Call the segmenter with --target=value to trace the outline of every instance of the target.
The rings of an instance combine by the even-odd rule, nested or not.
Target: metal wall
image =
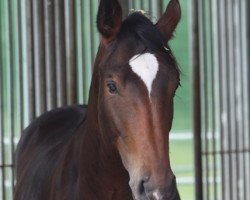
[[[250,25],[248,4],[249,0],[193,0],[194,25],[193,29],[194,43],[194,68],[193,72],[194,80],[194,118],[195,140],[196,170],[196,182],[197,186],[196,197],[197,200],[250,200],[250,148],[249,99],[250,89],[249,62],[249,34],[248,29]]]
[[[81,103],[87,103],[88,92],[91,76],[91,68],[96,51],[99,38],[94,24],[98,1],[73,0],[0,0],[0,34],[1,38],[0,59],[0,111],[1,150],[0,163],[1,167],[0,176],[1,184],[0,195],[0,199],[12,199],[12,193],[14,182],[13,161],[13,156],[15,147],[20,136],[21,130],[35,117],[50,109],[70,104]]]
[[[93,64],[99,41],[99,36],[97,32],[95,23],[98,4],[98,0],[0,0],[0,114],[0,199],[5,200],[9,200],[13,199],[12,194],[14,183],[14,173],[13,168],[14,150],[21,134],[21,130],[29,124],[32,119],[53,108],[78,103],[87,103],[92,70]],[[160,6],[162,2],[153,0],[135,0],[121,1],[124,7],[124,17],[131,7],[137,9],[141,8],[147,10],[155,20],[161,11]]]

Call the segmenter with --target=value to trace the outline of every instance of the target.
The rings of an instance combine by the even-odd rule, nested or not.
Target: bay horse
[[[171,169],[169,155],[169,137],[173,116],[173,99],[180,80],[180,73],[174,57],[167,43],[172,37],[181,16],[181,9],[178,0],[170,0],[165,12],[156,24],[152,23],[146,16],[139,12],[132,12],[126,19],[122,21],[122,8],[117,0],[100,0],[97,18],[97,26],[101,36],[100,44],[95,63],[90,90],[88,106],[80,105],[59,108],[46,113],[33,121],[23,132],[17,148],[15,165],[16,169],[16,183],[14,195],[14,200],[151,200],[179,200],[175,177]]]

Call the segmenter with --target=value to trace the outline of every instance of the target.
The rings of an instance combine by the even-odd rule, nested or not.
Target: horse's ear
[[[178,0],[170,0],[165,12],[161,17],[157,23],[156,25],[159,29],[167,41],[169,41],[173,36],[173,34],[181,18],[181,9],[180,4]]]
[[[102,36],[102,38],[105,42],[109,42],[110,41],[115,37],[121,26],[122,22],[122,9],[118,0],[101,0],[99,6],[99,8],[97,18],[97,27],[99,31]]]

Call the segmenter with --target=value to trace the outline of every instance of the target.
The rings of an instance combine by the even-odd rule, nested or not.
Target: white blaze
[[[160,199],[158,194],[159,193],[155,192],[154,191],[153,196],[155,199],[155,200],[159,200]]]
[[[134,73],[136,73],[142,80],[145,84],[148,90],[150,96],[150,94],[152,89],[152,85],[155,78],[159,69],[159,64],[154,54],[146,53],[141,55],[136,55],[130,59],[129,63]]]

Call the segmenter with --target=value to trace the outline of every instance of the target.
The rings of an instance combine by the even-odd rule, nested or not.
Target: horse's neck
[[[96,61],[91,83],[89,105],[88,104],[87,118],[85,123],[84,132],[82,135],[82,142],[80,154],[80,158],[81,162],[79,174],[79,190],[84,192],[80,192],[84,197],[79,199],[87,199],[100,200],[98,199],[109,200],[117,199],[124,200],[131,199],[131,193],[128,185],[129,177],[127,172],[124,168],[121,160],[119,155],[111,141],[104,142],[98,122],[98,104],[99,82],[99,76],[98,78],[99,68],[98,70],[99,63],[103,54],[104,48],[100,46]],[[87,193],[91,196],[86,196]]]
[[[98,71],[97,67],[95,67],[91,85],[90,94],[90,98],[88,107],[87,118],[85,124],[81,147],[80,156],[81,163],[80,172],[80,186],[79,190],[90,190],[85,192],[85,194],[91,194],[95,195],[83,199],[101,199],[105,200],[120,199],[120,200],[131,199],[130,190],[128,186],[128,174],[124,168],[119,155],[112,142],[108,141],[105,143],[101,135],[100,128],[98,122],[98,94],[99,90],[98,75]],[[123,194],[121,194],[124,198],[120,197],[121,190]]]
[[[83,195],[86,199],[98,199],[109,200],[116,199],[131,199],[130,190],[128,186],[128,175],[122,164],[121,160],[118,153],[113,146],[104,145],[101,137],[100,132],[94,123],[97,122],[90,122],[86,121],[86,124],[82,140],[80,158],[81,162],[79,174],[80,181],[79,190],[82,191]],[[122,196],[127,197],[129,198],[121,198],[119,193],[123,193]],[[86,194],[91,195],[87,198],[86,198]]]

